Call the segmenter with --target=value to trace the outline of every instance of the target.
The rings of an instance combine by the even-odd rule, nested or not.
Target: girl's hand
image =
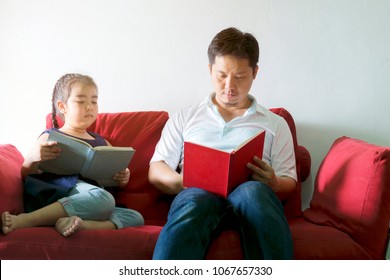
[[[40,162],[49,160],[58,157],[61,151],[57,144],[57,142],[51,141],[48,142],[44,141],[37,141],[32,148],[26,157],[31,163],[38,163]]]
[[[37,141],[33,147],[28,154],[27,154],[21,169],[22,177],[25,178],[29,174],[43,173],[38,168],[40,162],[50,160],[55,158],[59,156],[61,149],[58,147],[57,142],[49,142],[40,140],[42,141]]]
[[[55,158],[59,156],[61,151],[61,150],[57,144],[57,142],[51,141],[47,142],[38,144],[38,147],[36,153],[37,153],[36,156],[37,161],[40,162],[50,160]]]
[[[117,180],[119,184],[119,188],[120,187],[124,188],[123,187],[127,186],[128,183],[130,178],[130,170],[127,168],[123,170],[114,175],[114,180]]]

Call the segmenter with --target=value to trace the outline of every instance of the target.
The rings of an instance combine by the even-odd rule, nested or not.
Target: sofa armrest
[[[23,212],[23,184],[21,174],[21,166],[24,160],[22,155],[14,145],[8,144],[0,145],[0,213],[3,213],[4,211],[8,211],[14,214],[18,214]]]
[[[300,171],[300,178],[301,182],[303,182],[309,177],[311,169],[311,157],[309,152],[304,146],[298,145],[297,151],[297,155],[296,156],[299,162],[300,168],[299,173]]]

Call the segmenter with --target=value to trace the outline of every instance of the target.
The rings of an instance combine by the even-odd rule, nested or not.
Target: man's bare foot
[[[78,229],[82,228],[83,223],[82,219],[76,216],[71,216],[73,217],[67,217],[59,218],[56,223],[55,226],[56,230],[62,235],[65,236],[69,236],[76,232]]]
[[[13,224],[14,218],[15,216],[10,214],[10,213],[6,211],[7,212],[3,212],[1,216],[2,227],[2,231],[4,235],[6,235],[10,233],[14,228],[13,229]]]

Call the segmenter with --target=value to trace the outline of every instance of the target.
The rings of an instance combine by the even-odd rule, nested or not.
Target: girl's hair
[[[63,104],[67,102],[70,96],[71,91],[74,85],[78,83],[82,84],[84,86],[91,86],[95,87],[96,91],[98,90],[96,84],[91,77],[75,73],[72,73],[64,75],[59,79],[55,85],[52,96],[52,126],[55,128],[59,128],[58,122],[56,117],[59,116],[64,121],[64,116],[60,111],[57,105],[58,100],[63,102]]]

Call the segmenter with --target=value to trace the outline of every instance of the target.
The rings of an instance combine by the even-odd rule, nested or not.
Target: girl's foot
[[[4,235],[6,235],[13,231],[14,227],[13,226],[13,222],[16,216],[10,214],[10,213],[6,211],[7,212],[3,212],[1,216],[2,227],[2,231]]]
[[[62,235],[65,236],[69,236],[76,232],[77,230],[81,228],[83,223],[82,219],[76,216],[71,216],[73,217],[67,217],[59,218],[56,223],[55,226],[56,230]]]

